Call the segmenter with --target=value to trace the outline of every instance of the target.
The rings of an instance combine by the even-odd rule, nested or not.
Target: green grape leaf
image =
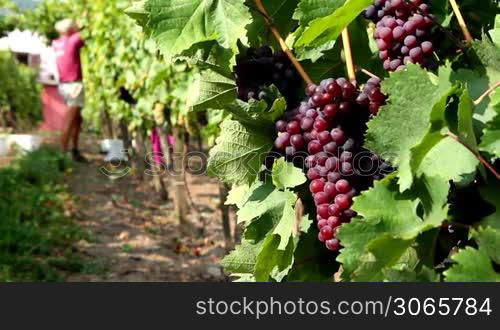
[[[233,282],[252,283],[256,282],[255,278],[253,274],[243,273],[232,273],[231,276],[235,278],[233,281]]]
[[[311,77],[312,81],[321,81],[333,77],[342,76],[344,72],[344,64],[339,58],[336,60],[332,60],[324,58],[315,62],[309,61],[304,61],[303,64],[304,69],[308,72]],[[320,57],[323,55],[321,53]]]
[[[296,47],[305,46],[319,46],[336,40],[340,35],[343,29],[347,26],[366,8],[372,3],[372,0],[347,0],[344,4],[328,16],[317,18],[310,22],[308,26],[297,41],[295,45]]]
[[[483,40],[477,40],[473,41],[472,45],[472,49],[475,53],[483,66],[488,67],[495,68],[497,71],[500,66],[500,58],[499,47],[490,41],[490,40],[487,36],[483,36]]]
[[[279,246],[276,248],[279,250],[285,250],[288,244],[287,244],[293,234],[294,223],[295,221],[295,211],[292,203],[286,203],[282,211],[282,215],[280,220],[274,229],[273,234],[280,236]]]
[[[439,275],[433,270],[429,268],[424,266],[420,271],[416,271],[411,269],[406,268],[400,269],[389,269],[384,271],[384,277],[387,281],[392,282],[407,282],[411,283],[422,282],[439,282]]]
[[[420,231],[425,231],[442,226],[443,221],[447,218],[449,208],[448,201],[448,196],[450,185],[448,180],[444,180],[438,177],[430,177],[422,174],[415,183],[414,188],[410,191],[412,198],[419,200],[424,212],[421,216],[422,221]]]
[[[209,70],[203,70],[199,76],[199,93],[197,101],[192,106],[195,111],[210,109],[220,109],[235,99],[237,95],[236,86],[234,80],[227,78],[226,76],[222,75],[215,71]]]
[[[429,176],[437,176],[441,177],[445,180],[452,180],[461,184],[466,184],[471,182],[474,178],[479,161],[475,157],[468,149],[453,139],[444,135],[442,130],[447,130],[451,131],[456,135],[473,150],[477,148],[477,144],[474,131],[472,114],[474,106],[467,90],[465,89],[453,89],[453,87],[447,95],[455,94],[458,96],[456,102],[451,102],[446,106],[447,98],[443,97],[439,103],[435,106],[431,114],[431,121],[430,128],[420,144],[411,149],[411,156],[410,165],[413,173],[422,174]]]
[[[317,47],[307,47],[309,46],[299,47],[294,49],[296,56],[302,63],[304,67],[314,81],[320,81],[327,78],[342,76],[346,76],[346,66],[342,55],[343,49],[343,45],[340,38],[326,43]],[[367,24],[365,19],[360,16],[349,25],[349,30],[352,47],[357,60],[366,68],[383,76],[383,69],[379,59],[378,55],[374,55],[369,46],[370,39],[367,33]],[[296,34],[301,35],[298,29]]]
[[[278,235],[274,235],[275,228],[279,223],[280,218],[285,216],[279,208],[267,210],[260,218],[247,225],[242,243],[223,260],[222,264],[226,271],[235,275],[239,273],[249,273],[259,281],[268,281],[272,272],[279,282],[287,273],[292,261],[286,262],[283,258],[290,255],[290,248],[293,248],[293,243],[290,247],[291,238],[290,234],[284,239]],[[269,255],[276,255],[276,257],[269,257]]]
[[[487,77],[489,80],[487,86],[481,85],[481,94],[485,91],[492,85],[498,83],[500,80],[500,48],[495,44],[491,42],[488,36],[484,35],[483,36],[482,40],[476,40],[473,42],[468,55],[474,60],[475,68],[483,77]],[[478,116],[484,122],[490,119],[497,113],[488,108],[489,111]],[[478,95],[474,95],[472,96],[478,97]]]
[[[456,70],[452,70],[451,66],[440,67],[439,74],[440,79],[448,80],[453,83],[455,82],[459,82],[466,86],[472,98],[475,99],[479,98],[484,91],[488,89],[491,82],[491,78],[486,75],[480,74],[482,72],[463,69]]]
[[[130,7],[129,7],[125,9],[125,13],[138,22],[139,25],[144,26],[147,24],[148,17],[148,13],[146,9],[145,8],[147,0],[142,0],[140,1],[133,1]]]
[[[239,202],[240,208],[237,214],[239,223],[245,222],[244,243],[260,247],[255,253],[255,264],[251,264],[254,268],[250,271],[257,281],[268,281],[272,279],[276,281],[282,281],[287,275],[293,264],[295,247],[300,240],[298,235],[294,235],[294,230],[296,215],[294,207],[297,198],[295,194],[287,190],[283,191],[277,189],[272,184],[256,181],[245,194],[244,202]],[[235,264],[239,267],[238,260],[228,259],[232,262],[227,264],[231,267],[226,270],[230,272],[249,273],[248,269],[240,269],[233,266]],[[300,227],[301,230],[307,230],[310,223],[306,217]],[[238,258],[238,252],[233,252],[234,258]],[[238,247],[236,251],[243,249]]]
[[[324,59],[329,56],[324,55],[328,52],[336,47],[335,46],[341,44],[334,41],[332,41],[317,47],[305,47],[295,48],[295,52],[297,56],[298,60],[303,61],[310,60],[312,63],[310,70],[316,71],[325,69],[321,68],[316,68],[315,65],[320,59]],[[342,61],[340,57],[340,52],[339,56],[336,60],[328,59],[326,60],[332,62],[337,62],[341,65],[346,65]],[[328,68],[328,72],[333,70]],[[329,75],[328,78],[333,76]],[[323,63],[328,63],[327,61]]]
[[[314,81],[320,81],[324,79],[339,76],[345,76],[345,64],[340,53],[343,51],[343,45],[340,38],[337,38],[318,46],[309,47],[309,45],[294,48],[298,59],[302,61],[308,60],[312,63],[304,62],[306,70]],[[349,30],[352,44],[356,46],[355,50],[356,63],[372,70],[372,65],[367,63],[368,52],[371,52],[368,46],[369,39],[367,35],[365,19],[360,16],[349,25]],[[324,12],[326,16],[342,6],[346,1],[341,1],[329,1],[326,8],[316,8],[317,3],[308,2],[306,7],[310,6],[316,10],[309,12],[310,15],[319,15]],[[293,34],[297,37],[292,41],[301,36],[305,24]],[[377,60],[372,62],[380,62],[377,55]],[[313,16],[307,16],[309,19]],[[307,4],[303,1],[304,5]]]
[[[353,208],[360,215],[350,223],[342,226],[339,233],[339,237],[344,247],[337,260],[343,264],[344,271],[342,275],[344,280],[358,280],[358,276],[363,280],[382,280],[384,269],[393,267],[399,259],[413,243],[420,233],[440,226],[447,217],[448,209],[447,200],[449,187],[449,183],[439,178],[431,178],[423,176],[417,180],[411,190],[401,193],[396,182],[396,177],[392,175],[381,181],[375,183],[374,187],[355,198]]]
[[[490,103],[496,114],[490,121],[486,123],[486,126],[484,130],[479,149],[489,154],[495,160],[500,158],[500,92],[496,91],[491,97],[492,101]]]
[[[272,20],[274,25],[284,38],[295,28],[296,24],[291,18],[299,0],[263,0],[262,2],[269,16]],[[258,47],[262,45],[272,45],[275,50],[281,49],[280,46],[270,31],[262,15],[256,10],[251,10],[253,21],[246,27],[248,32],[247,35],[250,46]],[[253,0],[250,1],[254,7]]]
[[[392,267],[397,264],[399,259],[405,254],[413,243],[413,240],[405,240],[392,238],[388,235],[384,235],[378,237],[370,242],[366,247],[366,251],[362,256],[360,260],[360,266],[354,271],[353,275],[354,281],[369,282],[379,282],[384,280],[384,270]]]
[[[242,123],[259,126],[263,129],[273,127],[273,126],[277,119],[281,117],[285,111],[287,106],[285,99],[281,97],[277,88],[273,85],[262,90],[267,93],[266,99],[258,100],[252,99],[248,102],[237,99],[231,103],[225,104],[224,109],[233,114],[235,119],[236,119]]]
[[[489,31],[489,33],[493,43],[495,44],[495,46],[500,48],[500,17],[497,15],[495,18],[495,23],[494,28]]]
[[[301,220],[300,226],[299,229],[302,233],[307,233],[313,223],[313,220],[308,216],[310,215],[304,215]]]
[[[269,184],[259,184],[253,186],[253,191],[247,195],[245,202],[237,213],[238,219],[238,223],[252,224],[247,230],[245,237],[254,240],[259,240],[274,227],[272,233],[277,235],[281,238],[278,248],[280,250],[285,250],[289,240],[293,233],[295,218],[294,206],[297,199],[296,195],[289,191],[281,191]],[[264,221],[264,225],[260,224]],[[261,223],[254,223],[256,221]]]
[[[479,149],[492,155],[493,160],[500,158],[500,116],[490,123],[489,127],[485,130],[480,147]]]
[[[287,282],[332,282],[334,274],[338,269],[339,265],[332,257],[331,252],[326,249],[324,243],[322,243],[317,239],[318,233],[316,226],[311,226],[306,234],[301,235],[294,254],[294,264],[287,277]]]
[[[293,255],[294,247],[293,240],[290,239],[284,250],[279,250],[280,242],[280,238],[276,235],[268,235],[262,245],[262,249],[257,257],[254,274],[257,282],[268,282],[272,274],[277,277],[276,280],[281,281],[290,269],[293,263]]]
[[[487,253],[488,255],[495,263],[500,264],[500,230],[496,229],[492,227],[488,226],[489,227],[481,227],[473,231],[472,235],[478,244],[480,249]]]
[[[281,159],[276,160],[273,166],[272,172],[272,176],[273,184],[279,189],[293,188],[301,185],[307,181],[307,179],[303,171],[293,165],[293,163],[284,161],[284,158],[279,158]]]
[[[345,0],[301,0],[296,9],[293,15],[294,19],[299,21],[300,26],[306,26],[312,21],[316,19],[324,17],[329,15],[345,4]]]
[[[444,272],[445,278],[447,282],[496,282],[500,281],[500,274],[496,273],[493,268],[492,263],[487,253],[481,250],[477,250],[471,247],[466,247],[465,249],[461,250],[451,258],[457,263],[451,267],[451,268]]]
[[[375,239],[380,235],[376,227],[376,224],[369,222],[362,218],[355,218],[350,223],[342,225],[340,230],[338,236],[341,241],[344,248],[340,250],[340,254],[337,258],[337,261],[341,263],[343,267],[342,278],[345,281],[351,281],[353,272],[359,267],[361,258],[365,253],[365,249],[369,242]]]
[[[195,44],[190,48],[184,51],[178,56],[177,55],[176,60],[184,60],[202,70],[211,70],[223,76],[228,79],[234,80],[232,70],[229,64],[233,56],[233,52],[220,46],[216,41],[210,40],[211,41],[202,42]]]
[[[461,185],[469,183],[474,180],[479,162],[475,156],[461,144],[449,137],[445,137],[438,142],[425,156],[417,170],[417,176],[424,174],[431,177],[439,177],[445,180],[451,180]]]
[[[409,194],[405,198],[401,198],[397,183],[391,176],[390,178],[376,183],[374,187],[354,199],[355,201],[353,208],[358,214],[376,225],[381,233],[388,232],[397,237],[403,239],[410,239],[414,237],[419,233],[422,223],[416,212],[419,201],[414,199],[409,198]],[[384,208],[379,206],[384,204]]]
[[[440,68],[439,74],[439,78],[453,83],[457,82],[466,86],[472,99],[477,99],[494,84],[500,81],[500,70],[496,67],[488,66],[488,63],[483,63],[479,60],[474,71],[462,69],[452,71],[451,64]],[[490,97],[486,97],[481,103],[475,106],[474,114],[476,134],[484,128],[484,124],[492,119],[497,113],[494,108],[497,103],[498,105],[498,99],[493,100],[495,94],[491,94]],[[477,56],[476,54],[472,54],[471,57]]]
[[[263,241],[273,230],[275,226],[281,218],[282,214],[280,213],[281,209],[277,208],[275,209],[270,209],[259,217],[255,219],[251,222],[245,224],[245,230],[243,236],[248,241],[255,243]]]
[[[260,170],[263,159],[267,153],[271,150],[273,143],[272,138],[269,134],[267,129],[258,128],[254,126],[246,125],[234,120],[226,119],[221,125],[221,133],[216,142],[216,146],[210,150],[208,165],[208,175],[217,177],[223,182],[235,184],[243,184],[253,182]]]
[[[248,185],[244,184],[242,185],[234,185],[230,191],[229,192],[225,202],[225,205],[237,205],[235,206],[240,207],[244,204],[245,198],[251,188]]]
[[[251,22],[251,16],[249,10],[244,4],[244,0],[148,0],[145,7],[150,16],[147,25],[158,44],[160,49],[167,59],[172,58],[191,48],[195,44],[212,40],[216,40],[222,48],[236,50],[237,39],[245,40],[246,31],[244,27]]]
[[[451,88],[449,83],[441,83],[437,85],[432,81],[433,76],[415,65],[409,65],[405,71],[392,74],[390,78],[384,80],[382,87],[385,94],[389,96],[387,103],[375,118],[368,123],[368,130],[366,134],[366,147],[372,151],[391,161],[394,165],[399,166],[399,182],[401,191],[408,189],[413,181],[411,149],[421,143],[428,132],[430,119],[434,109],[444,107]],[[421,100],[425,94],[425,103]],[[444,112],[444,108],[438,110]]]
[[[224,268],[226,272],[233,273],[253,273],[255,266],[258,253],[261,250],[262,242],[255,244],[245,240],[242,241],[236,248],[221,261],[221,264]]]
[[[353,208],[358,214],[368,220],[372,220],[382,232],[389,233],[394,237],[400,238],[404,240],[415,238],[422,230],[426,230],[440,226],[442,222],[447,216],[448,209],[447,200],[449,186],[448,182],[437,178],[423,176],[418,179],[412,189],[404,193],[400,193],[394,177],[391,176],[381,181],[376,183],[373,188],[366,191],[356,198]],[[419,205],[423,207],[425,213],[419,217],[416,212]],[[384,205],[383,209],[379,205]]]
[[[296,198],[295,194],[289,191],[282,191],[275,189],[275,187],[267,183],[255,187],[255,188],[249,195],[246,201],[237,213],[239,223],[248,223],[257,218],[258,218],[267,213],[272,212],[276,213],[275,219],[276,218],[280,219],[284,209],[287,204],[294,204],[297,198]]]
[[[474,131],[472,120],[474,109],[474,104],[467,89],[462,91],[462,92],[459,98],[458,111],[458,121],[457,134],[461,140],[469,147],[474,150],[477,150],[477,141],[475,136]]]
[[[432,7],[432,13],[441,24],[442,25],[447,27],[453,15],[450,13],[448,0],[430,0],[430,4]]]

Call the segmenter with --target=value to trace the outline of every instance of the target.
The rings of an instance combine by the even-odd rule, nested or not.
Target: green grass
[[[73,249],[73,245],[80,240],[90,240],[90,236],[64,214],[63,204],[66,193],[65,188],[61,183],[61,179],[64,173],[70,169],[71,161],[56,150],[44,148],[26,155],[6,168],[0,170],[0,281],[4,282],[19,281],[63,281],[67,272],[88,272],[99,267],[76,255]]]
[[[134,248],[130,245],[128,244],[124,244],[122,247],[122,251],[126,253],[132,253],[134,252]]]

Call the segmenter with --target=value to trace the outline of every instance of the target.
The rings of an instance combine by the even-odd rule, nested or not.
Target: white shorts
[[[63,83],[59,84],[58,89],[59,93],[63,98],[67,106],[72,107],[78,107],[83,108],[84,106],[85,95],[83,86],[83,82],[76,82],[72,83]]]

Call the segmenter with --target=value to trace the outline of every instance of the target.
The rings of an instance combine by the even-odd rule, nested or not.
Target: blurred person
[[[81,112],[84,105],[84,88],[82,80],[82,72],[80,56],[80,50],[84,46],[84,42],[79,32],[78,25],[71,19],[65,19],[56,23],[55,27],[60,36],[59,38],[53,41],[53,47],[55,51],[58,71],[59,75],[59,92],[63,98],[68,108],[65,118],[65,122],[61,141],[63,150],[66,154],[69,150],[70,140],[73,144],[73,148],[70,152],[76,161],[82,162],[86,161],[78,149],[79,137],[83,121]]]

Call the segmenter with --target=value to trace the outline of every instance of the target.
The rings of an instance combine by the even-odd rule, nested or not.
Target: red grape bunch
[[[378,113],[380,106],[384,105],[386,97],[381,91],[380,82],[380,78],[370,78],[367,82],[359,95],[356,100],[357,103],[363,105],[367,105],[370,111],[374,116]]]
[[[425,67],[429,67],[432,63],[433,47],[431,40],[431,34],[434,24],[430,6],[425,0],[375,0],[373,5],[366,9],[364,16],[376,23],[376,29],[374,36],[379,52],[379,56],[383,63],[384,69],[388,71],[399,71],[404,69],[407,63],[419,64]]]
[[[364,164],[354,161],[363,152],[368,152],[361,147],[367,122],[372,115],[377,113],[380,105],[386,100],[380,91],[379,79],[370,79],[361,92],[345,78],[323,80],[319,86],[309,85],[306,91],[308,98],[296,110],[286,113],[283,119],[276,122],[277,137],[275,141],[275,148],[290,157],[299,154],[306,154],[305,165],[310,183],[309,189],[313,196],[317,211],[317,224],[320,231],[318,238],[329,250],[336,251],[340,250],[340,243],[336,236],[341,223],[349,222],[357,214],[351,209],[352,199],[358,191],[368,188],[379,175],[375,173],[367,174],[361,170]],[[379,161],[378,157],[368,154],[369,167],[378,166]]]
[[[302,81],[300,76],[285,53],[281,51],[275,52],[268,46],[264,46],[259,48],[249,48],[245,54],[238,54],[236,64],[233,69],[236,80],[238,92],[238,98],[244,101],[248,101],[251,99],[256,99],[260,100],[266,97],[266,93],[264,88],[274,84],[285,98],[289,107],[296,107],[299,100],[300,91],[302,87]]]

